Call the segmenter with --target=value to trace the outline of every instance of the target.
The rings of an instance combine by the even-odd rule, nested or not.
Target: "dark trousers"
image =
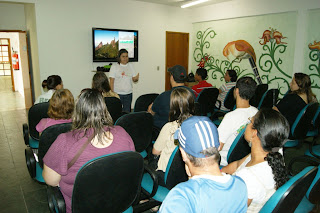
[[[127,112],[131,112],[132,95],[132,94],[131,92],[131,94],[123,95],[119,94],[119,96],[123,106],[123,111]]]

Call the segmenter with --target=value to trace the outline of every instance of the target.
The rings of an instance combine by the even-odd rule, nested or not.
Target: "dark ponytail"
[[[288,174],[286,170],[283,156],[278,152],[283,145],[285,141],[288,137],[290,129],[288,122],[285,117],[278,112],[274,110],[270,109],[261,109],[255,116],[253,122],[253,129],[257,129],[257,134],[261,142],[261,145],[264,151],[269,152],[265,158],[272,170],[273,176],[276,183],[276,189],[282,186],[288,179]]]
[[[275,188],[277,189],[287,182],[289,178],[288,177],[288,173],[286,169],[284,159],[282,155],[278,152],[269,152],[265,158],[265,160],[269,163],[267,164],[271,167],[274,178],[275,183],[276,181],[276,186]]]

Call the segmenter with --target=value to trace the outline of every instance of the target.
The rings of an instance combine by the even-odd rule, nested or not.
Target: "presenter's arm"
[[[114,81],[115,79],[110,77],[110,87],[113,92],[114,92]]]
[[[53,186],[58,186],[61,179],[61,175],[59,174],[55,171],[44,164],[43,166],[43,170],[42,175],[46,183],[47,184]]]
[[[135,82],[137,82],[139,79],[139,72],[136,76],[132,77],[132,81]]]

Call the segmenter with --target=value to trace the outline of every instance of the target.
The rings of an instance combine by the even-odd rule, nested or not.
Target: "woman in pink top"
[[[71,212],[71,204],[73,187],[76,175],[80,168],[88,161],[100,156],[123,151],[135,151],[134,145],[132,140],[128,133],[120,126],[113,126],[113,121],[108,111],[102,95],[98,90],[92,89],[87,89],[80,95],[75,107],[75,111],[73,115],[72,131],[67,133],[60,134],[56,140],[51,146],[44,158],[43,177],[47,185],[55,186],[59,186],[65,200],[67,213]],[[84,149],[74,163],[74,164],[70,166],[70,162],[72,162],[78,152],[83,147]]]
[[[74,108],[74,98],[71,92],[67,89],[59,89],[61,90],[56,90],[53,95],[49,102],[48,114],[49,118],[45,118],[43,119],[37,124],[36,129],[39,133],[43,132],[45,129],[51,126],[58,124],[64,123],[68,123],[72,122],[71,118]]]

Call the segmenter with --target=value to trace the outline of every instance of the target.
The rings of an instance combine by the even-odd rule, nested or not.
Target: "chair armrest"
[[[146,166],[146,163],[144,167],[146,172],[149,173],[153,181],[153,187],[152,191],[149,196],[152,197],[155,195],[158,189],[158,177],[156,173],[147,165]]]
[[[47,193],[48,203],[50,211],[50,212],[54,213],[58,212],[59,213],[65,213],[66,211],[65,201],[59,187],[57,187],[47,186]]]
[[[305,155],[303,156],[294,157],[289,163],[288,166],[288,171],[289,175],[293,176],[300,172],[301,171],[293,171],[293,166],[294,164],[299,162],[300,163],[302,162],[312,166],[319,166],[320,162],[320,160],[316,158]]]
[[[29,145],[29,133],[28,124],[26,123],[24,123],[22,127],[23,127],[23,137],[26,145]]]
[[[34,154],[31,148],[29,147],[28,146],[25,150],[25,158],[27,166],[28,171],[31,177],[31,178],[35,178],[36,174],[36,160],[34,156]]]

